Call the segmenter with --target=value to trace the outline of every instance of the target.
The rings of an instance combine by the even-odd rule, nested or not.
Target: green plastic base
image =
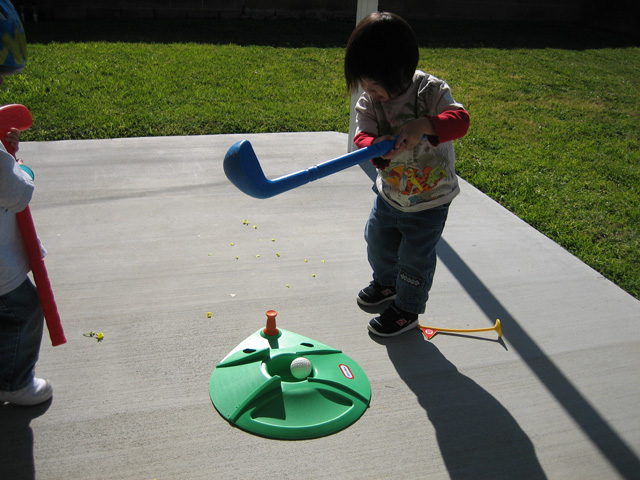
[[[220,414],[231,423],[244,430],[262,436],[281,439],[307,439],[329,435],[347,427],[360,418],[369,405],[371,396],[370,384],[364,372],[357,363],[340,351],[303,336],[280,329],[277,335],[269,336],[261,329],[243,341],[216,366],[210,381],[210,396],[213,404]],[[302,356],[311,362],[312,370],[308,377],[299,379],[292,375],[290,369],[291,361]]]

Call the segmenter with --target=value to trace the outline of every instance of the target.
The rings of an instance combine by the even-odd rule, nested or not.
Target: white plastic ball
[[[312,370],[312,364],[307,358],[303,357],[296,357],[292,362],[290,366],[290,370],[292,375],[297,379],[301,380],[307,378],[311,374]]]

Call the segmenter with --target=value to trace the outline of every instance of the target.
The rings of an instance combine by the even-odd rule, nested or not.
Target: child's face
[[[371,80],[362,80],[360,83],[361,88],[375,100],[377,100],[381,102],[385,102],[393,98],[383,87],[376,82]]]

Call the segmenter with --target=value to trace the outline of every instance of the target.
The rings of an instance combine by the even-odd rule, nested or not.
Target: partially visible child
[[[446,82],[417,69],[419,58],[419,48],[414,32],[405,20],[394,14],[375,12],[361,21],[351,35],[347,46],[344,65],[347,88],[355,92],[359,86],[364,92],[356,104],[356,128],[354,143],[360,148],[385,140],[395,140],[394,147],[389,153],[372,161],[378,170],[374,190],[377,194],[365,231],[368,259],[373,271],[373,281],[358,293],[357,301],[361,306],[369,308],[391,304],[368,323],[369,331],[380,336],[395,336],[417,326],[419,314],[424,313],[436,266],[436,246],[444,229],[450,203],[459,192],[452,141],[465,135],[469,126],[469,115],[460,103],[455,102]]]
[[[28,207],[34,188],[33,179],[26,168],[4,149],[0,142],[0,403],[7,402],[19,405],[36,405],[49,400],[53,392],[51,385],[47,380],[34,377],[34,369],[38,358],[43,331],[44,319],[37,291],[27,275],[30,269],[23,241],[16,219],[16,214]],[[3,75],[19,72],[25,65],[24,46],[24,33],[18,16],[8,0],[0,0],[0,37],[15,39],[11,46],[2,45],[8,52],[0,66],[0,86],[4,80]],[[6,133],[6,138],[17,150],[19,139],[19,130],[13,129]]]

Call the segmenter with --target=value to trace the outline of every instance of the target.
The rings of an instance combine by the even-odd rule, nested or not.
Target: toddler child
[[[30,269],[22,237],[16,219],[16,214],[28,207],[34,187],[32,173],[5,150],[0,142],[0,403],[7,402],[19,405],[36,405],[51,399],[53,390],[49,381],[34,377],[34,368],[38,359],[44,324],[44,319],[37,290],[27,275]],[[11,44],[1,46],[5,54],[0,65],[0,86],[4,81],[3,75],[19,72],[26,64],[24,32],[19,18],[9,0],[0,0],[0,38],[4,41],[12,38]],[[6,140],[18,150],[19,132],[16,128],[6,133]]]
[[[355,92],[359,86],[364,91],[356,104],[356,128],[354,142],[360,149],[383,140],[394,140],[394,148],[382,157],[372,160],[377,169],[376,183],[373,188],[376,196],[365,230],[368,259],[373,271],[373,281],[358,293],[357,302],[367,308],[388,305],[380,314],[369,322],[369,331],[380,336],[395,336],[416,327],[419,314],[424,313],[436,266],[436,247],[444,228],[450,203],[459,192],[452,141],[465,135],[469,126],[469,115],[462,105],[454,100],[447,82],[417,69],[419,58],[419,47],[414,32],[405,20],[392,13],[375,12],[361,21],[350,36],[346,51],[344,67],[347,89]]]

